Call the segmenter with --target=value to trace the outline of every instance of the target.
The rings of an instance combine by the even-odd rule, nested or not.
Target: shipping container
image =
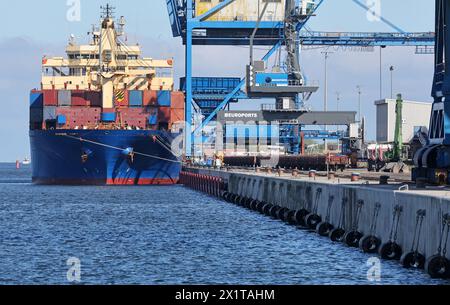
[[[129,91],[129,106],[132,107],[142,107],[143,103],[143,92],[139,90],[133,90]]]
[[[58,91],[58,106],[71,106],[71,91],[67,90],[62,90]]]
[[[73,106],[86,107],[91,106],[89,100],[86,99],[86,91],[78,90],[73,90],[71,93],[71,106]]]
[[[52,120],[56,120],[57,115],[56,112],[57,107],[55,106],[44,106],[43,109],[43,120],[45,121]]]
[[[43,118],[43,108],[36,108],[32,107],[34,108],[30,108],[30,123],[40,123],[42,126]]]
[[[169,123],[171,119],[171,108],[169,107],[159,107],[158,110],[158,119],[160,123]]]
[[[143,93],[143,106],[148,106],[157,105],[157,100],[158,98],[157,91],[153,90],[144,90]]]
[[[103,112],[101,115],[101,120],[104,122],[115,122],[116,120],[116,113],[112,112]]]
[[[171,91],[161,90],[162,91],[158,91],[157,96],[158,105],[161,106],[171,107]]]
[[[42,109],[43,105],[43,93],[39,91],[31,91],[30,96],[30,108],[38,108]]]
[[[158,115],[156,114],[152,114],[148,116],[148,124],[151,125],[157,125],[158,123]]]
[[[65,125],[67,123],[67,119],[65,115],[61,114],[59,115],[57,115],[57,124],[60,125]]]
[[[91,107],[102,107],[102,92],[96,91],[86,91],[85,96],[86,100],[89,101]]]
[[[176,109],[184,109],[185,105],[185,96],[183,92],[179,91],[174,91],[176,92],[172,92],[171,103],[171,108]]]
[[[58,104],[58,91],[56,90],[43,90],[43,105],[46,106],[57,106]]]
[[[77,127],[80,128],[86,126],[92,128],[100,121],[100,114],[101,108],[85,107],[58,107],[56,111],[57,115],[65,115],[67,122],[65,127],[68,128],[73,129]]]
[[[178,109],[171,108],[171,118],[170,122],[172,123],[179,122],[184,122],[185,120],[185,113],[184,109]]]
[[[114,93],[114,103],[115,107],[128,107],[129,103],[128,99],[129,97],[128,91],[126,90],[115,90]]]

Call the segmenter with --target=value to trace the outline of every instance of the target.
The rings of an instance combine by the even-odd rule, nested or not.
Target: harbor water
[[[123,187],[117,186],[102,187],[94,186],[39,186],[31,184],[31,168],[25,165],[17,171],[14,164],[0,164],[0,194],[1,198],[0,215],[0,284],[70,284],[67,274],[70,267],[67,263],[72,257],[80,261],[80,284],[442,284],[447,282],[431,279],[424,271],[403,269],[397,262],[381,261],[379,281],[370,281],[371,257],[359,251],[277,221],[180,186]]]

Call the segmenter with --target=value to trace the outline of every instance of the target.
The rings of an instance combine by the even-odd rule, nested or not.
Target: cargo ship
[[[124,32],[125,22],[124,16],[115,21],[113,8],[108,5],[103,8],[100,26],[94,26],[89,33],[91,41],[86,44],[78,44],[72,34],[66,49],[66,57],[43,57],[41,87],[30,92],[30,136],[33,183],[40,184],[104,185],[135,185],[174,184],[178,182],[181,165],[180,157],[172,148],[173,140],[181,138],[184,119],[184,94],[174,90],[173,71],[173,59],[156,60],[152,58],[142,57],[140,45],[127,45]]]

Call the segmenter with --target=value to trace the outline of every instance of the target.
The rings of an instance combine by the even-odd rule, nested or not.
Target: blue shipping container
[[[171,91],[161,90],[163,91],[158,91],[157,97],[157,101],[159,106],[165,106],[170,107],[171,105]]]
[[[157,125],[158,121],[158,117],[157,114],[152,114],[154,115],[150,115],[148,118],[148,121],[149,125]]]
[[[129,106],[132,107],[142,107],[143,103],[143,92],[138,90],[133,90],[129,91]]]
[[[43,106],[43,93],[37,92],[31,92],[30,95],[30,108],[42,108]]]
[[[102,113],[101,116],[101,120],[104,122],[115,122],[116,120],[116,113],[112,112],[110,113]]]
[[[67,119],[65,115],[58,115],[57,118],[57,123],[60,125],[65,125],[67,121]]]

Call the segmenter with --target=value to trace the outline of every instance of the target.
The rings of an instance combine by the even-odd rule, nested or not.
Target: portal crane
[[[421,149],[415,154],[414,161],[415,166],[412,177],[416,181],[420,180],[426,182],[443,185],[450,184],[449,176],[450,168],[450,65],[450,61],[445,59],[450,58],[450,30],[447,25],[450,20],[450,0],[436,0],[436,12],[435,21],[436,29],[435,52],[435,70],[432,91],[432,96],[434,99],[430,121],[429,136],[428,144]]]

